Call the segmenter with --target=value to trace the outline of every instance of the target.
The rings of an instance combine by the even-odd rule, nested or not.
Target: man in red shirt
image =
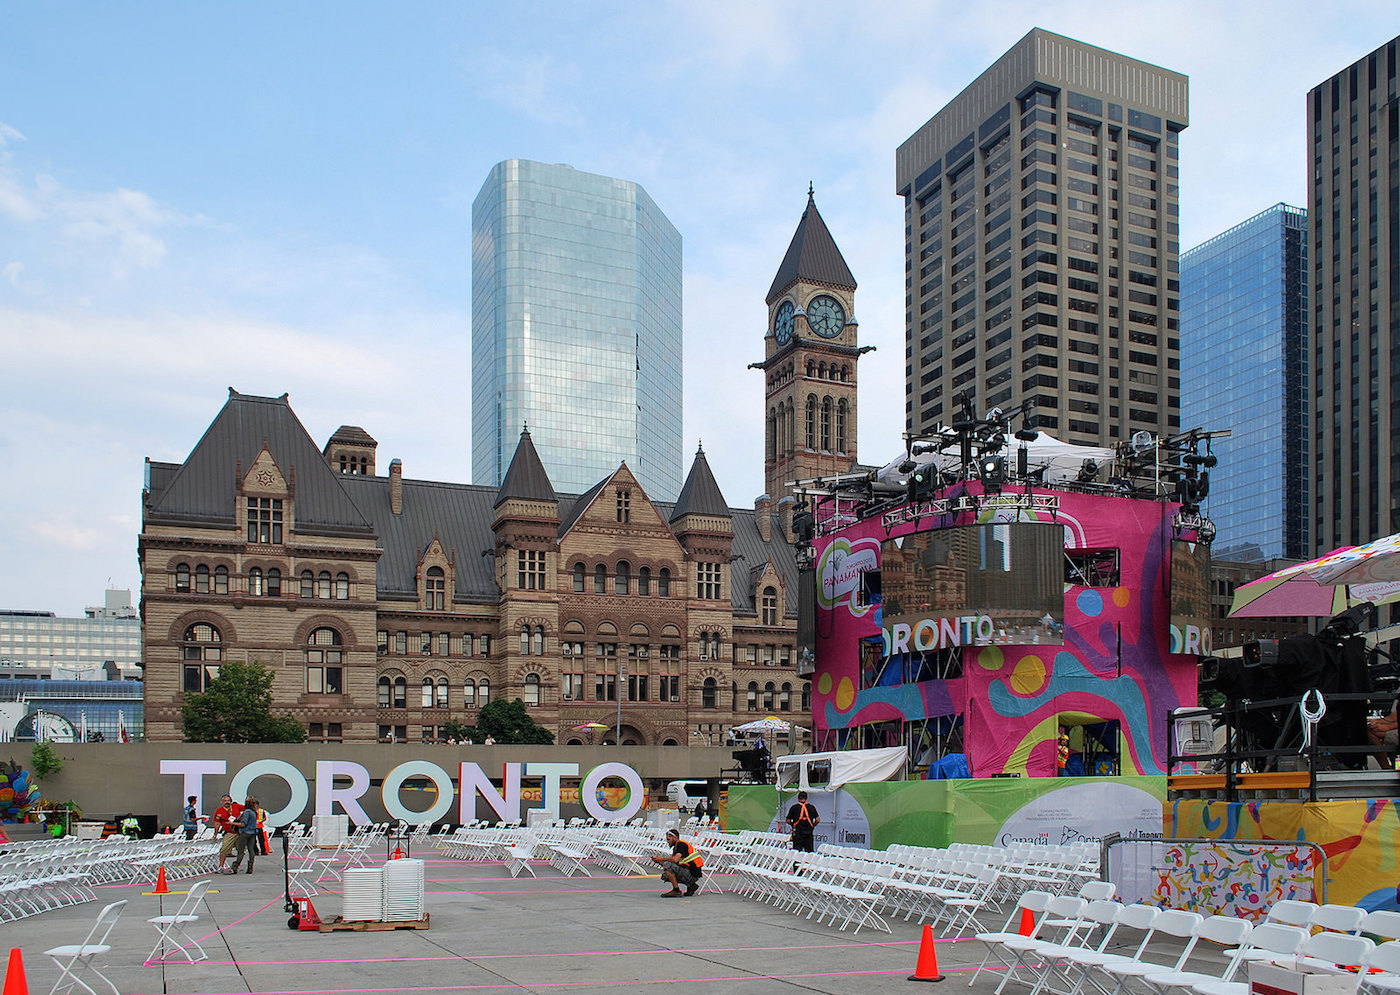
[[[233,850],[238,838],[238,833],[235,821],[242,812],[243,806],[233,801],[230,795],[226,794],[222,796],[220,807],[214,813],[213,820],[217,828],[224,834],[219,851],[219,874],[230,873],[225,870],[226,861]]]

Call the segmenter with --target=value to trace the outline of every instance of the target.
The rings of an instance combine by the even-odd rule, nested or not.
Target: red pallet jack
[[[322,921],[308,896],[292,896],[290,889],[289,858],[289,840],[280,827],[277,834],[281,837],[284,869],[284,893],[285,897],[284,910],[291,914],[288,923],[289,929],[304,931],[319,931]]]

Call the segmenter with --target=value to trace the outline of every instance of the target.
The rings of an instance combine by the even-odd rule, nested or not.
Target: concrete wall
[[[487,775],[498,779],[504,763],[574,763],[583,775],[602,762],[621,762],[633,768],[648,786],[654,804],[668,780],[718,778],[720,769],[733,763],[729,748],[501,746],[450,746],[361,744],[241,745],[178,743],[103,744],[53,744],[64,761],[64,769],[41,783],[42,796],[51,801],[76,800],[87,818],[103,818],[126,812],[156,815],[162,824],[179,824],[184,801],[182,776],[160,774],[161,760],[220,760],[226,763],[226,774],[205,776],[200,793],[200,812],[211,815],[236,772],[254,760],[275,759],[291,764],[307,779],[314,804],[317,761],[347,761],[363,765],[371,775],[371,787],[359,801],[373,820],[386,819],[379,791],[384,776],[396,766],[416,759],[434,762],[456,778],[460,762],[476,762]],[[284,781],[273,777],[260,777],[251,789],[270,812],[286,805],[291,795]],[[402,803],[416,811],[426,810],[436,797],[420,791],[401,791]],[[10,744],[14,759],[23,767],[28,767],[28,744]],[[492,818],[491,809],[478,799],[478,815]],[[584,814],[577,806],[563,806],[564,816]],[[524,787],[539,786],[540,780],[526,777]],[[539,807],[539,801],[525,801],[524,808]],[[447,821],[457,821],[455,806]]]

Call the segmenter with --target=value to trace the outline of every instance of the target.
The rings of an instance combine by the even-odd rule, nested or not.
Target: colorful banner
[[[1109,832],[1132,838],[1160,838],[1166,787],[1165,777],[961,780],[851,783],[834,793],[812,792],[809,798],[823,821],[815,834],[816,841],[883,850],[896,843],[943,848],[954,841],[1006,845],[1022,842],[1044,845],[1100,839]],[[787,831],[780,823],[796,794],[779,792],[772,786],[730,786],[727,829]]]

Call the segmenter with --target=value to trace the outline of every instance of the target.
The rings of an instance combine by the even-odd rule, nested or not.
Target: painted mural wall
[[[1172,630],[1169,591],[1175,504],[1101,495],[1057,492],[1059,509],[998,507],[909,520],[906,512],[871,518],[817,538],[817,667],[813,686],[814,726],[831,749],[840,732],[871,723],[960,716],[965,751],[974,777],[1014,774],[1039,777],[1057,775],[1060,725],[1082,726],[1119,722],[1121,774],[1164,774],[1167,760],[1166,718],[1171,708],[1196,705],[1196,653],[1208,651],[1208,630]],[[962,646],[961,676],[873,686],[862,678],[861,646],[865,643],[868,676],[871,646],[888,658],[891,642],[879,597],[873,599],[861,575],[882,568],[882,545],[901,536],[974,523],[1049,521],[1063,528],[1065,550],[1088,562],[1096,551],[1115,564],[1112,573],[1075,577],[1093,583],[1064,583],[1063,630],[1047,622],[1047,639],[1041,644],[1001,643],[994,633],[988,645]],[[986,625],[973,619],[933,638],[971,642]],[[941,496],[979,495],[981,485],[973,481]]]

